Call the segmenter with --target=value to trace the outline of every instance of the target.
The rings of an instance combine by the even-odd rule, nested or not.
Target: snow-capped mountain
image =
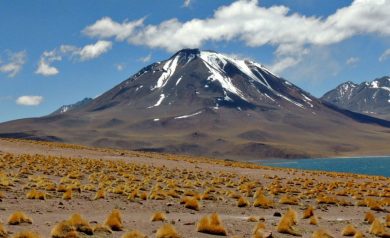
[[[175,106],[186,105],[188,113],[195,113],[194,109],[206,109],[217,110],[222,106],[240,109],[252,108],[264,106],[277,108],[279,107],[295,109],[310,110],[319,102],[306,92],[273,74],[263,66],[251,61],[235,59],[219,53],[208,51],[196,50],[184,50],[180,51],[167,60],[150,65],[99,98],[92,104],[92,108],[105,107],[120,104],[132,104],[142,108],[155,110],[159,108],[170,111],[175,110]]]
[[[326,93],[322,98],[324,100],[340,107],[345,108],[349,110],[374,116],[387,119],[390,119],[390,77],[386,76],[381,78],[376,79],[370,82],[364,82],[360,84],[356,84],[349,81],[340,85],[334,89]]]
[[[77,102],[73,104],[65,105],[62,106],[52,113],[51,115],[56,115],[65,113],[70,112],[70,111],[84,106],[91,102],[94,99],[86,97],[88,98],[81,99],[83,100]]]
[[[390,134],[383,132],[390,126],[390,122],[343,110],[318,99],[286,80],[274,74],[262,65],[253,61],[237,59],[220,53],[195,49],[186,49],[178,52],[166,60],[154,63],[142,69],[134,75],[100,96],[82,105],[69,109],[65,112],[40,118],[24,119],[0,124],[0,136],[47,139],[98,146],[117,147],[138,150],[157,151],[203,155],[240,159],[271,157],[300,157],[347,153],[376,149],[376,153],[380,153],[381,148],[388,148],[383,144],[390,139]],[[368,138],[376,141],[374,145],[368,146],[367,141],[352,140],[352,138]]]

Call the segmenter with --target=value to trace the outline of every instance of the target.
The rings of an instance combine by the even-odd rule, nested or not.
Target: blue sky
[[[62,105],[74,103],[85,97],[94,97],[108,90],[150,63],[165,59],[181,48],[194,48],[209,49],[257,61],[316,96],[320,96],[342,82],[350,80],[358,83],[390,74],[390,0],[358,0],[352,1],[326,0],[260,0],[223,1],[195,0],[145,0],[141,1],[117,0],[113,1],[97,0],[1,0],[0,6],[0,121],[47,115]]]

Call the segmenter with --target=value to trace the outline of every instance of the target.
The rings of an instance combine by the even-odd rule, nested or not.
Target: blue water
[[[342,172],[362,174],[373,175],[378,175],[383,176],[390,177],[390,157],[359,157],[357,158],[326,158],[304,159],[294,159],[272,160],[257,160],[260,164],[275,167],[296,168],[300,169],[317,170],[325,171]]]

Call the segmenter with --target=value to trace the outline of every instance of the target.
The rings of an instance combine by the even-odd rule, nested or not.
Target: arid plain
[[[348,226],[349,234],[356,237],[389,237],[390,178],[360,175],[280,169],[258,166],[254,164],[174,155],[134,152],[52,143],[0,139],[1,189],[0,216],[5,232],[2,237],[26,237],[17,235],[22,231],[36,232],[41,237],[214,237],[213,233],[230,237],[289,237],[295,235],[306,237],[331,237],[320,232],[325,232],[334,237],[342,237],[343,230]],[[140,231],[143,235],[132,233],[128,233],[135,230]],[[26,217],[13,213],[22,211]],[[11,225],[15,220],[21,224]]]

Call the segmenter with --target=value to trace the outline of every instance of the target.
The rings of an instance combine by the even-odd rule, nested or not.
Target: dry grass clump
[[[45,200],[46,196],[46,194],[44,192],[35,190],[36,189],[34,189],[30,191],[26,194],[26,198],[29,199],[34,199]]]
[[[107,218],[105,222],[105,225],[109,227],[111,230],[115,231],[119,231],[123,230],[123,227],[121,215],[120,211],[116,209],[115,208]]]
[[[369,233],[379,237],[390,237],[390,233],[387,233],[386,230],[385,226],[381,223],[379,219],[375,219],[371,225],[370,230],[369,228]]]
[[[87,220],[84,218],[79,214],[74,214],[69,218],[69,222],[75,227],[77,231],[84,233],[88,235],[92,235],[93,233],[93,229]]]
[[[67,200],[71,200],[72,198],[72,190],[71,189],[67,189],[63,194],[62,199]]]
[[[99,189],[96,193],[94,197],[94,200],[103,199],[104,199],[106,195],[105,194],[105,190],[103,189]]]
[[[4,238],[8,237],[8,233],[3,224],[1,222],[0,224],[0,237],[3,238]]]
[[[321,229],[316,231],[312,234],[312,238],[333,238],[333,236],[329,234],[326,230]]]
[[[368,222],[368,224],[372,224],[376,218],[375,219],[375,215],[371,212],[368,212],[365,214],[364,221]]]
[[[317,217],[315,215],[311,217],[310,218],[309,224],[312,225],[318,225],[319,222]]]
[[[164,224],[163,226],[159,228],[156,232],[156,238],[181,238],[181,237],[176,230],[173,225],[169,224]]]
[[[307,210],[306,208],[303,214],[303,217],[301,218],[305,219],[312,218],[310,217],[314,216],[314,207],[310,205],[310,206],[307,207]]]
[[[20,232],[15,234],[12,238],[39,238],[41,237],[38,233],[30,231],[22,231]]]
[[[181,203],[184,203],[184,207],[190,209],[198,211],[200,210],[200,205],[198,200],[194,197],[185,197],[183,198]]]
[[[198,223],[197,226],[197,231],[203,233],[217,235],[225,236],[228,234],[227,233],[217,213],[212,213],[211,215],[202,217]]]
[[[257,217],[253,216],[249,216],[247,219],[248,222],[258,222],[258,221]]]
[[[70,221],[62,221],[54,226],[52,229],[50,234],[52,238],[77,238],[79,237],[75,227],[72,225]]]
[[[279,202],[280,204],[295,205],[299,205],[299,199],[295,197],[292,197],[287,195],[283,195],[280,199]]]
[[[107,225],[101,224],[96,224],[93,229],[93,233],[96,234],[102,234],[102,233],[107,235],[112,234],[112,230]]]
[[[159,221],[165,221],[167,220],[166,216],[164,212],[158,211],[160,212],[156,212],[152,215],[151,220],[152,222]]]
[[[290,208],[289,208],[287,212],[284,214],[279,223],[277,227],[277,231],[280,233],[288,234],[296,236],[302,236],[295,228],[294,226],[297,224],[297,212]]]
[[[252,231],[252,235],[251,238],[268,238],[272,237],[272,232],[264,230],[267,228],[263,222],[259,222],[254,228]]]
[[[274,204],[272,200],[270,200],[262,194],[259,194],[255,200],[253,204],[254,207],[267,208],[273,208],[274,206]]]
[[[361,231],[357,231],[353,237],[354,238],[364,238],[365,237],[363,233]]]
[[[9,216],[8,220],[8,224],[11,225],[18,225],[24,223],[32,224],[32,219],[31,219],[24,213],[20,211],[17,211]]]
[[[128,232],[122,235],[121,238],[147,238],[147,236],[141,232],[137,230],[133,230],[133,231]]]
[[[249,201],[245,198],[241,196],[240,196],[238,200],[237,201],[237,206],[240,207],[246,207],[250,206],[250,205]]]
[[[344,236],[353,236],[357,233],[357,229],[351,224],[350,224],[343,228],[342,232],[341,230],[341,235]]]

